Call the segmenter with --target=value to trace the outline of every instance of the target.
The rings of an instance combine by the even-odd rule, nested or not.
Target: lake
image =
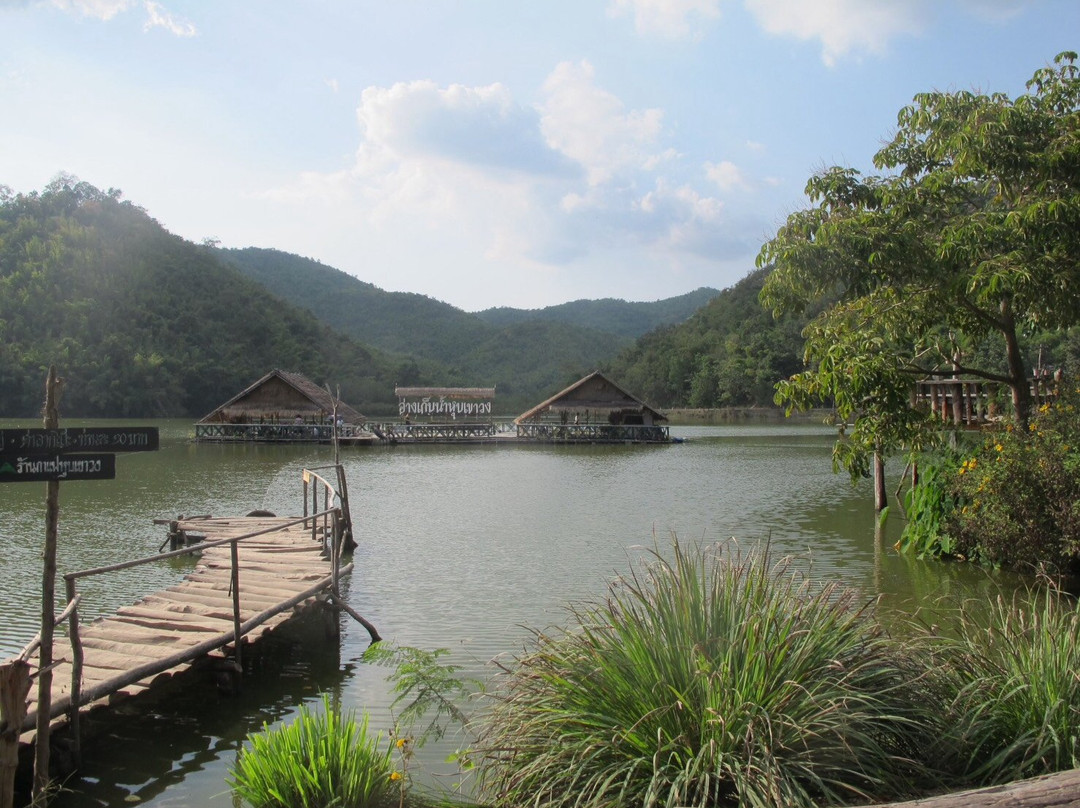
[[[350,606],[375,624],[385,639],[430,650],[446,647],[465,675],[488,678],[492,659],[520,652],[532,629],[565,624],[565,605],[604,595],[606,584],[654,545],[663,548],[674,534],[684,543],[737,541],[744,549],[767,544],[773,556],[795,555],[816,579],[843,581],[869,598],[881,596],[883,614],[907,612],[940,596],[986,596],[997,584],[996,576],[963,566],[916,561],[891,550],[903,524],[895,508],[876,536],[871,487],[832,473],[830,453],[834,430],[811,424],[671,428],[685,443],[660,446],[404,446],[343,449],[358,548],[346,590]],[[340,642],[328,642],[317,625],[301,625],[269,644],[251,660],[240,696],[226,697],[212,689],[174,694],[154,704],[118,709],[109,730],[87,745],[81,778],[54,802],[62,808],[127,804],[158,806],[233,805],[225,778],[246,735],[328,695],[344,708],[370,711],[374,728],[392,728],[386,670],[362,662],[369,635],[346,616]],[[153,554],[167,536],[152,520],[194,514],[237,515],[262,507],[282,515],[302,512],[301,468],[333,462],[332,447],[195,445],[187,421],[124,421],[161,428],[161,450],[117,457],[117,480],[62,483],[58,571],[68,572]],[[0,486],[0,604],[5,618],[0,636],[0,658],[16,653],[38,630],[45,484]],[[89,619],[177,581],[194,562],[173,560],[87,581],[82,612]],[[451,738],[420,750],[424,782],[453,784],[452,767],[441,762],[457,741]],[[890,491],[896,487],[901,468],[892,460]],[[105,421],[65,421],[64,426],[103,425]],[[0,420],[0,427],[38,425]]]

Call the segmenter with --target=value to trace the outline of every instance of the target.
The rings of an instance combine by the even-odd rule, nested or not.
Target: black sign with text
[[[53,455],[60,453],[107,452],[132,452],[157,450],[159,446],[159,433],[157,427],[87,427],[48,429],[44,428],[0,429],[0,455],[10,456]]]
[[[0,482],[31,482],[54,481],[95,480],[114,479],[116,469],[115,454],[74,454],[30,455],[0,454]]]

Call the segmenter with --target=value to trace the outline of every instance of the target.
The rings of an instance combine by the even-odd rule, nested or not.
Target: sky
[[[0,183],[18,194],[39,191],[62,172],[122,194],[173,233],[192,241],[217,240],[221,246],[274,248],[320,261],[389,291],[417,292],[471,311],[497,306],[537,308],[583,298],[663,299],[706,286],[728,288],[753,270],[757,253],[789,214],[808,205],[803,189],[812,174],[837,164],[876,174],[871,158],[894,131],[897,113],[918,93],[936,90],[1024,93],[1026,80],[1061,51],[1080,49],[1080,0],[305,0],[0,0]]]

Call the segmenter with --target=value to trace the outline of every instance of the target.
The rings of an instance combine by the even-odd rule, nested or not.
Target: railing
[[[381,439],[392,442],[407,442],[411,441],[426,442],[473,440],[494,437],[501,431],[497,423],[489,422],[411,423],[391,422],[372,425],[374,431]]]
[[[352,566],[341,567],[341,559],[347,537],[351,542],[351,524],[343,467],[338,465],[322,467],[336,469],[338,488],[314,470],[304,469],[302,473],[304,492],[304,516],[235,537],[202,542],[178,549],[120,563],[64,574],[68,604],[55,621],[56,625],[68,619],[72,659],[71,691],[66,702],[62,699],[53,701],[50,719],[68,712],[72,734],[78,755],[80,707],[128,685],[169,669],[228,644],[228,635],[219,635],[164,658],[143,664],[107,681],[98,683],[84,692],[81,683],[84,653],[80,636],[77,583],[80,579],[123,570],[219,546],[230,545],[230,589],[232,597],[233,625],[232,638],[234,663],[241,665],[242,636],[271,618],[305,601],[327,588],[327,579],[241,623],[238,545],[241,541],[272,533],[300,524],[310,524],[312,539],[321,542],[331,561],[330,593],[336,603],[364,625],[376,640],[378,635],[370,624],[341,602],[339,590],[340,575]],[[34,729],[36,714],[25,716],[21,732]],[[32,652],[39,639],[31,643],[23,653],[25,659]],[[323,503],[322,511],[317,507],[321,495]],[[312,507],[308,510],[309,496]]]
[[[926,408],[946,422],[962,426],[979,427],[999,418],[999,400],[1005,386],[1001,383],[978,380],[940,379],[917,382],[912,402],[914,406]],[[1038,406],[1053,400],[1057,397],[1057,382],[1050,376],[1038,376],[1030,380],[1030,391],[1033,403]]]
[[[206,423],[195,425],[195,441],[233,442],[259,442],[282,443],[294,442],[319,443],[330,443],[336,436],[339,440],[346,441],[371,438],[371,434],[359,425],[345,424],[335,427],[331,424]]]
[[[661,443],[670,442],[670,432],[668,427],[656,425],[567,424],[554,423],[522,423],[517,426],[517,434],[519,439],[538,442],[571,443]]]

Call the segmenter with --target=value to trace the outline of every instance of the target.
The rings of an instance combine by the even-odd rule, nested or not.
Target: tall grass
[[[717,551],[687,551],[675,541],[670,562],[657,553],[612,586],[607,598],[572,610],[572,627],[553,634],[535,633],[533,646],[505,671],[479,739],[482,794],[496,804],[586,808],[625,806],[802,806],[883,800],[916,793],[931,775],[920,761],[938,730],[926,679],[899,643],[884,637],[850,591],[834,586],[815,588],[788,565],[754,554],[726,562]]]
[[[951,765],[977,784],[1001,783],[1080,766],[1080,615],[1074,600],[1053,590],[1027,594],[1023,599],[999,597],[987,604],[967,604],[959,610],[956,629],[938,642],[944,664],[939,669],[953,685],[950,731],[945,746],[956,758]]]
[[[370,737],[366,712],[358,721],[352,713],[343,716],[332,709],[324,696],[322,712],[313,712],[302,706],[296,721],[251,736],[231,773],[230,784],[234,793],[255,808],[371,808],[397,803],[398,787],[392,779],[393,771],[392,750],[390,744],[380,751],[381,733]]]

